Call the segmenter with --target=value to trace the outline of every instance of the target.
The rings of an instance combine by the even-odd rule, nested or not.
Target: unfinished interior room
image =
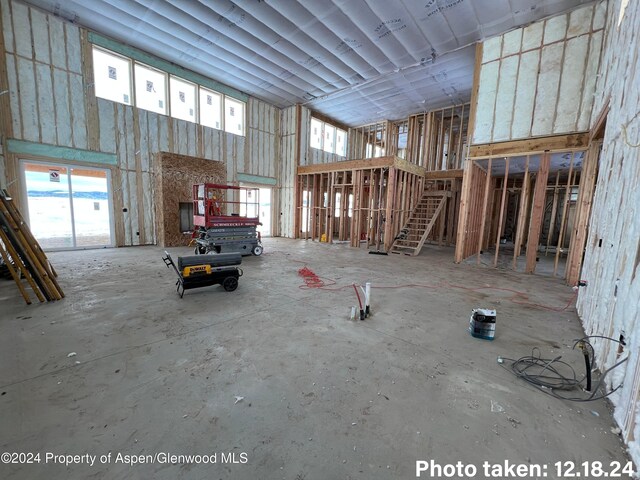
[[[295,480],[447,478],[639,478],[640,445],[640,2],[633,0],[263,0],[0,0],[0,479],[272,479]]]

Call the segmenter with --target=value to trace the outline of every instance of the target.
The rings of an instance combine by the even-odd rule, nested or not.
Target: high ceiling
[[[202,74],[280,107],[300,103],[353,127],[383,119],[400,119],[414,113],[469,101],[472,84],[475,42],[586,3],[591,0],[248,0],[232,2],[227,0],[28,0],[32,4],[78,24]]]

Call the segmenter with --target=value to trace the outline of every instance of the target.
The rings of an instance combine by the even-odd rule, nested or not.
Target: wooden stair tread
[[[443,191],[437,192],[423,192],[423,195],[414,208],[405,224],[401,230],[406,232],[404,238],[397,238],[393,243],[389,251],[393,253],[415,256],[419,253],[427,238],[435,226],[437,218],[441,213],[446,202],[447,192]]]

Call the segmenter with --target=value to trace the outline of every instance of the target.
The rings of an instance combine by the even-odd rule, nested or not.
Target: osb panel
[[[156,164],[158,168],[156,176],[156,201],[158,229],[158,244],[164,247],[187,246],[191,238],[189,234],[185,234],[180,231],[179,203],[192,201],[192,188],[194,184],[203,183],[211,183],[226,184],[226,165],[221,162],[183,155],[160,152],[156,156]]]

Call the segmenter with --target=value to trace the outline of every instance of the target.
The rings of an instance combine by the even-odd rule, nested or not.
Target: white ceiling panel
[[[568,172],[570,168],[573,171],[581,171],[584,159],[585,152],[556,152],[551,154],[549,173]],[[540,169],[541,155],[530,155],[528,161],[526,156],[514,157],[509,157],[509,177],[513,178],[523,176],[525,171],[536,172]],[[491,175],[499,177],[504,176],[506,161],[504,158],[494,158],[492,161]],[[487,169],[489,160],[486,159],[476,161],[482,168]]]
[[[359,125],[379,120],[404,118],[413,113],[469,101],[473,74],[475,42],[589,2],[585,0],[246,0],[241,1],[217,0],[28,0],[32,4],[73,22],[223,83],[280,107],[300,103],[349,125]]]

